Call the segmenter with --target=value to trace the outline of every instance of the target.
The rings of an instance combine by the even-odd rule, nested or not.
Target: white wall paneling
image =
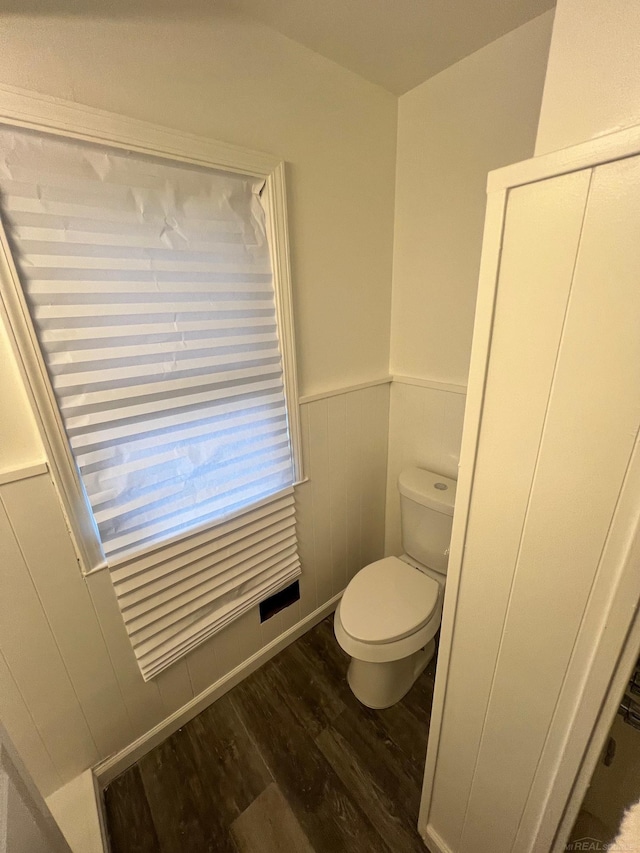
[[[62,781],[80,772],[99,758],[97,745],[80,703],[66,663],[59,647],[59,640],[43,608],[26,559],[21,550],[21,544],[12,527],[3,497],[0,513],[0,551],[2,568],[2,593],[0,597],[0,646],[10,671]],[[30,515],[31,525],[30,539],[43,538],[44,531],[39,521]],[[50,540],[49,549],[53,556],[57,544]],[[48,478],[44,475],[25,483],[33,483]],[[70,568],[79,574],[74,558]],[[63,547],[68,543],[68,536],[65,530]],[[25,762],[29,766],[29,757],[25,754]],[[34,767],[33,776],[39,776]]]
[[[49,477],[45,475],[3,485],[0,496],[27,567],[39,603],[48,602],[44,614],[85,719],[99,755],[113,751],[118,745],[118,732],[127,729],[129,722],[125,705],[121,697],[105,643],[85,584],[79,579],[75,553],[57,502],[57,497]],[[27,619],[22,633],[28,634],[29,624]]]
[[[493,690],[492,671],[505,626],[527,515],[527,500],[537,468],[539,444],[561,336],[590,174],[581,173],[544,185],[515,190],[510,197],[499,290],[479,451],[479,461],[474,480],[474,503],[467,532],[466,549],[474,542],[482,556],[468,557],[457,619],[462,643],[472,641],[475,632],[473,616],[480,600],[493,618],[485,626],[486,657],[473,662],[473,673],[466,671],[467,689],[477,692],[477,716],[472,713],[459,722],[471,755],[482,731],[489,694]],[[546,248],[544,269],[527,261],[520,248],[532,232]],[[510,789],[504,797],[516,796],[515,791],[530,784],[525,765],[520,780],[508,771]],[[441,818],[451,804],[439,790],[434,797],[434,814],[440,809]],[[449,717],[443,731],[443,742],[450,743],[455,722]],[[533,702],[523,720],[528,726],[535,711]],[[514,751],[501,749],[504,760],[514,761]],[[520,756],[527,751],[523,740],[513,748]],[[562,228],[549,213],[562,211]],[[449,673],[458,691],[455,662]],[[465,819],[449,816],[461,829]],[[551,662],[541,657],[538,667],[545,668]],[[541,676],[537,666],[533,670],[537,684]],[[474,769],[466,761],[462,774]],[[450,693],[450,708],[454,708],[455,696]],[[544,595],[551,598],[550,589],[545,588]],[[542,631],[538,612],[538,636]],[[526,682],[529,669],[521,673]],[[465,840],[455,843],[464,849]],[[500,519],[500,535],[495,526]],[[463,797],[459,807],[466,809]],[[533,646],[534,637],[526,639]]]
[[[3,723],[12,733],[12,739],[20,755],[25,756],[28,760],[35,783],[41,791],[54,791],[62,784],[60,775],[21,692],[6,662],[4,654],[0,654],[0,695],[2,706],[1,714]]]
[[[9,736],[4,726],[0,723],[0,849],[5,853],[19,853],[24,850],[30,853],[72,853],[60,829]]]
[[[303,617],[309,614],[316,608],[317,602],[316,582],[317,566],[315,543],[313,503],[313,485],[309,478],[310,464],[309,427],[309,406],[304,404],[300,406],[300,421],[302,441],[303,469],[307,475],[307,479],[296,487],[296,530],[298,542],[298,551],[303,569],[303,573],[299,580],[301,595],[301,613]]]
[[[483,422],[485,452],[493,451],[490,465],[484,472],[481,484],[476,473],[473,490],[477,508],[469,517],[467,536],[480,538],[489,551],[477,571],[467,570],[456,616],[456,635],[466,647],[475,637],[478,603],[482,601],[482,612],[495,615],[483,628],[488,651],[480,660],[451,662],[446,718],[440,735],[443,749],[450,748],[457,737],[458,766],[446,765],[447,778],[455,778],[460,790],[468,791],[474,764],[463,757],[474,754],[483,723],[484,710],[491,684],[491,673],[501,636],[510,584],[497,573],[512,570],[523,517],[511,519],[510,508],[530,486],[543,416],[535,412],[548,396],[557,347],[548,354],[543,353],[535,336],[524,339],[527,346],[512,349],[522,335],[522,325],[503,323],[494,333],[487,395],[495,395],[496,404],[509,407],[510,417],[495,409],[491,423]],[[503,315],[521,319],[531,330],[544,328],[559,341],[563,310],[568,297],[569,283],[561,283],[575,260],[588,179],[583,178],[562,206],[564,227],[561,232],[548,215],[561,201],[563,187],[546,186],[538,201],[535,188],[527,187],[512,194],[510,202],[511,217],[504,245],[512,234],[524,240],[529,227],[539,229],[540,240],[554,237],[552,259],[543,273],[529,264],[518,248],[502,257],[501,280],[512,282],[525,275],[522,286],[501,298],[510,300]],[[444,796],[442,788],[434,793],[432,822],[455,851],[458,847],[466,806],[464,795],[455,800]],[[556,294],[556,318],[552,313],[553,305],[535,284],[539,279],[548,281],[551,292]],[[496,489],[496,452],[502,454],[499,468],[502,485]],[[493,517],[504,519],[501,535],[496,537]],[[467,691],[475,697],[472,713],[467,713]],[[462,695],[466,696],[463,708],[458,704]],[[457,672],[459,666],[465,666],[465,673]]]
[[[319,610],[340,593],[349,579],[364,563],[383,556],[389,385],[384,381],[301,405],[304,463],[309,479],[296,489],[298,535],[303,569],[300,600],[261,625],[256,607],[153,680],[145,683],[134,658],[107,571],[97,571],[83,579],[54,487],[44,465],[29,469],[23,479],[19,471],[0,477],[0,543],[3,568],[0,601],[0,714],[43,792],[48,795],[79,773],[142,737],[209,690],[211,686]]]
[[[331,546],[332,586],[334,590],[345,587],[348,576],[348,563],[347,532],[348,528],[346,475],[347,467],[347,430],[346,426],[347,412],[345,395],[340,395],[327,400],[327,430],[329,466],[329,483]]]
[[[194,694],[188,665],[186,659],[182,659],[159,674],[156,679],[165,715],[172,713],[175,708],[185,705],[193,698]]]
[[[405,377],[394,377],[390,397],[389,451],[387,483],[385,552],[389,554],[401,554],[400,503],[397,486],[398,476],[403,469],[410,466],[422,467],[454,479],[458,478],[458,465],[466,396],[464,387],[448,385]]]
[[[360,426],[361,445],[360,462],[360,475],[357,482],[360,490],[361,508],[360,540],[363,551],[361,555],[362,564],[367,564],[383,556],[385,532],[385,513],[384,498],[386,490],[387,470],[389,407],[389,391],[382,386],[360,396],[362,408]],[[361,566],[352,562],[347,568],[347,576],[350,580]],[[385,467],[380,469],[379,460],[385,457]],[[357,531],[353,530],[350,535],[357,536]]]
[[[548,180],[541,170],[534,184],[525,183],[535,161],[504,171],[510,180],[504,233],[502,215],[507,197],[495,174],[488,208],[480,307],[460,470],[460,512],[454,521],[448,597],[443,618],[443,646],[437,679],[420,826],[439,849],[478,853],[495,849],[519,851],[548,850],[587,745],[633,613],[627,589],[638,573],[625,556],[637,526],[637,476],[630,467],[640,421],[640,347],[637,334],[640,300],[636,286],[640,257],[633,224],[640,215],[640,157],[570,172],[567,158],[557,157]],[[626,601],[627,606],[615,642],[608,642],[610,615]],[[595,693],[585,704],[583,690],[588,678]],[[608,143],[604,141],[597,158],[606,158]],[[629,497],[636,499],[636,509],[629,513]],[[612,151],[630,139],[611,142]]]
[[[347,575],[349,579],[357,571],[357,567],[365,565],[363,541],[361,502],[362,486],[363,460],[361,451],[362,395],[349,395],[346,401],[347,415],[347,432],[346,436],[347,450],[346,480],[347,498],[347,545],[348,561]],[[387,390],[387,401],[390,390]]]
[[[284,633],[300,622],[300,602],[296,601],[286,608],[282,610],[260,625],[260,647],[264,647],[275,640]]]
[[[321,601],[330,597],[333,587],[333,576],[331,542],[331,512],[329,486],[328,407],[328,401],[324,399],[309,404],[308,423],[309,463],[308,475],[312,485],[312,510],[315,562],[316,600]]]
[[[131,740],[139,736],[161,720],[165,715],[165,708],[156,680],[144,682],[130,643],[108,572],[100,571],[90,576],[86,583],[100,626],[108,648],[110,661],[124,702],[131,725]]]

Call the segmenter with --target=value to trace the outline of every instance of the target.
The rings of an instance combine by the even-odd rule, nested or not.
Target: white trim
[[[95,766],[93,772],[99,785],[102,789],[117,776],[224,694],[324,618],[335,609],[342,595],[340,592],[319,608],[219,679],[215,683],[122,750]]]
[[[640,153],[640,125],[597,138],[577,145],[507,166],[489,173],[487,181],[487,192],[491,193],[497,191],[552,178],[571,172],[600,165],[609,162],[633,156]]]
[[[21,89],[0,84],[0,122],[182,162],[259,177],[265,180],[265,203],[270,241],[290,433],[296,480],[303,480],[301,438],[298,407],[290,268],[289,263],[284,163],[272,156]],[[93,517],[71,453],[4,230],[0,222],[0,277],[2,309],[45,447],[55,485],[59,491],[82,571],[86,575],[106,565]]]
[[[298,400],[298,386],[294,324],[290,262],[289,235],[287,215],[285,176],[285,163],[279,162],[266,179],[266,215],[269,247],[271,251],[278,326],[283,362],[284,388],[291,440],[291,447],[294,464],[294,477],[297,482],[304,477],[300,420]]]
[[[0,122],[101,144],[105,144],[153,156],[165,156],[171,159],[265,178],[279,166],[280,158],[162,126],[16,87],[0,84]]]
[[[37,463],[17,469],[13,469],[0,472],[0,486],[5,485],[9,483],[27,479],[47,473],[49,469],[47,463],[43,462]]]
[[[438,833],[429,824],[425,829],[421,836],[430,853],[454,853],[451,849],[444,841]]]
[[[576,819],[587,790],[591,782],[591,778],[598,762],[620,704],[620,698],[624,691],[640,653],[640,610],[638,608],[617,666],[614,671],[607,695],[586,749],[581,767],[576,777],[567,806],[560,822],[552,848],[552,853],[563,853],[568,838]]]
[[[98,788],[92,771],[89,769],[78,775],[46,798],[46,802],[73,853],[109,853],[109,848],[100,792]]]
[[[0,219],[0,310],[31,405],[45,450],[53,479],[59,494],[74,546],[83,574],[104,565],[104,558],[95,526],[67,439],[29,313],[10,249],[3,223]]]
[[[397,382],[401,384],[409,385],[427,388],[435,390],[453,393],[462,395],[466,395],[468,386],[441,382],[437,380],[401,375],[392,375],[393,382]]]
[[[110,848],[106,815],[104,808],[104,800],[102,794],[103,790],[93,770],[94,769],[90,769],[94,794],[94,801],[97,810],[101,842],[103,847],[104,853],[110,853]]]
[[[438,659],[422,794],[418,824],[420,833],[427,831],[435,769],[441,731],[460,582],[460,573],[472,494],[475,463],[480,431],[489,353],[493,330],[493,320],[506,208],[507,191],[491,193],[488,199],[476,310],[476,317],[470,365],[469,386],[466,403],[456,496],[456,508],[453,524],[446,592],[444,603]]]
[[[388,376],[377,379],[371,380],[348,386],[341,387],[320,392],[313,394],[301,396],[297,399],[300,405],[304,405],[309,403],[342,395],[385,384],[390,384],[393,380],[392,376]]]

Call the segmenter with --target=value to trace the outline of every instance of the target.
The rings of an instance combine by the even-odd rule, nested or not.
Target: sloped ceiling
[[[402,94],[462,58],[553,7],[553,0],[223,0],[228,6],[240,10],[354,72],[396,94]]]
[[[0,0],[0,11],[23,15],[54,14],[69,16],[86,15],[112,17],[157,15],[175,17],[215,19],[216,15],[231,11],[243,13],[395,94],[400,95],[459,60],[553,7],[555,0]]]

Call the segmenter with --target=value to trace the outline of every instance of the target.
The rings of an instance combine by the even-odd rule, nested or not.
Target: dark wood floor
[[[348,660],[333,637],[332,616],[308,632],[113,781],[105,792],[105,803],[112,853],[324,853],[407,853],[426,850],[416,830],[435,667],[433,661],[401,703],[383,711],[366,710],[351,693],[345,679]]]

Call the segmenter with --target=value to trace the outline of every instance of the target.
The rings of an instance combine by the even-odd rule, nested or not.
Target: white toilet
[[[401,473],[398,483],[401,507],[403,556],[381,559],[362,568],[347,586],[335,614],[334,629],[339,645],[352,657],[347,676],[352,692],[367,707],[379,709],[393,705],[405,695],[434,655],[435,646],[434,637],[440,625],[457,482],[423,469],[409,468]]]

